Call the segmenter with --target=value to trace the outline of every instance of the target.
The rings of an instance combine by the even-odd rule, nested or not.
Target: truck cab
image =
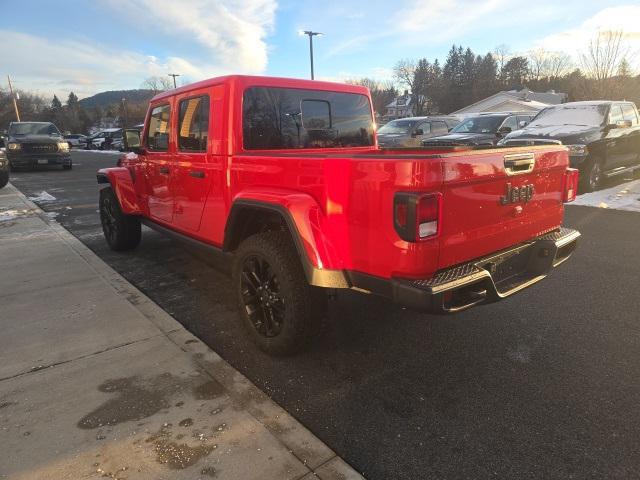
[[[349,289],[385,296],[397,302],[426,312],[451,313],[504,298],[543,279],[552,269],[569,259],[580,233],[562,228],[563,202],[574,199],[578,172],[568,168],[567,149],[557,146],[480,150],[469,147],[379,149],[369,91],[364,87],[314,81],[248,76],[218,77],[163,93],[151,99],[143,131],[125,130],[125,154],[114,168],[99,170],[101,220],[107,241],[113,250],[133,249],[140,243],[142,224],[192,244],[229,263],[243,324],[258,346],[271,354],[292,353],[308,343],[326,309],[327,289]]]

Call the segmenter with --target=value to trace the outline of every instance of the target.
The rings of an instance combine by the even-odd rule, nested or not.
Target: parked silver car
[[[377,133],[379,146],[386,148],[405,147],[420,147],[423,140],[437,136],[445,135],[460,122],[456,117],[448,116],[424,116],[422,117],[409,117],[390,121],[379,129]]]

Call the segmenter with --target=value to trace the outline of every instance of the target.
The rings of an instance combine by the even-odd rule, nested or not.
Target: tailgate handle
[[[509,176],[529,173],[534,170],[535,162],[535,155],[532,153],[523,153],[521,154],[509,154],[504,156],[504,161],[505,171]]]

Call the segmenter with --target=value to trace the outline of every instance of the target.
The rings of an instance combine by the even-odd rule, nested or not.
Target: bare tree
[[[146,89],[153,90],[154,94],[163,91],[169,90],[173,88],[173,84],[168,77],[156,76],[151,76],[144,80],[141,86]]]
[[[567,54],[560,52],[553,52],[550,56],[548,65],[547,76],[551,78],[558,78],[566,75],[572,66],[572,61],[571,57]]]
[[[551,52],[542,48],[538,48],[533,50],[529,51],[528,55],[529,67],[531,79],[537,81],[546,78],[557,78],[565,74],[571,64],[571,60],[569,56],[561,52]]]
[[[581,54],[580,58],[582,66],[588,77],[592,78],[602,85],[606,84],[609,79],[616,74],[620,61],[627,55],[627,49],[622,45],[623,33],[622,29],[615,31],[599,31],[595,37],[590,40],[587,50]]]
[[[505,44],[500,44],[494,48],[493,52],[493,56],[496,61],[497,65],[498,72],[500,72],[511,56],[509,47]]]
[[[398,82],[400,84],[410,89],[412,89],[414,81],[414,73],[417,66],[415,60],[400,60],[394,68],[394,76]]]

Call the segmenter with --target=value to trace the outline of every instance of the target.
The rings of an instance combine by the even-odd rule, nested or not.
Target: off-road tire
[[[6,171],[2,171],[4,172],[0,172],[0,188],[1,188],[5,187],[8,183],[9,179],[9,173]]]
[[[100,192],[99,208],[101,221],[105,238],[110,248],[115,251],[124,251],[136,248],[140,242],[141,238],[141,222],[137,217],[123,214],[119,202],[111,187],[105,187]]]
[[[327,296],[323,289],[309,285],[303,270],[300,258],[289,234],[282,231],[268,231],[253,235],[242,242],[235,253],[232,269],[232,279],[243,325],[254,343],[263,351],[272,355],[289,355],[304,349],[319,331],[322,321],[326,314]],[[247,282],[243,282],[243,269],[254,259],[262,259],[267,263],[273,275],[272,283],[276,284],[281,303],[279,309],[279,332],[271,336],[266,332],[260,332],[249,312],[250,308],[259,315],[267,315],[267,311],[256,301],[257,308],[253,309],[246,302],[247,295],[255,297],[247,287]]]
[[[580,169],[580,176],[578,193],[587,193],[595,191],[601,188],[603,184],[602,163],[598,157],[588,155]],[[597,168],[597,172],[593,170]],[[597,176],[597,180],[593,178]]]

